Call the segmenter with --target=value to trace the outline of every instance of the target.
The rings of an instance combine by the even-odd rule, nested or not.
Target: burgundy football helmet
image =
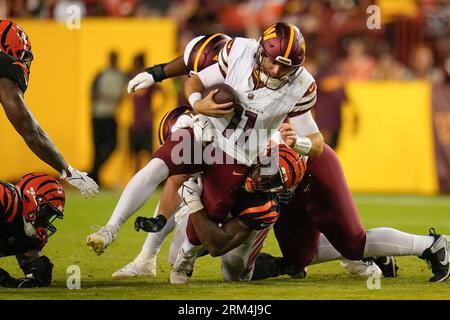
[[[280,88],[295,78],[297,70],[303,65],[305,58],[305,42],[303,36],[297,27],[291,24],[279,22],[266,29],[260,39],[257,51],[255,55],[256,62],[259,67],[259,76],[261,81],[267,88],[275,90]],[[270,58],[274,64],[275,62],[288,67],[288,71],[279,78],[274,78],[269,76],[263,67],[263,62],[264,58]]]
[[[23,63],[30,69],[31,63],[33,59],[33,55],[31,49],[31,43],[28,36],[22,28],[17,24],[11,21],[7,20],[0,20],[0,51],[5,53],[11,56],[17,60]]]
[[[218,61],[218,55],[221,50],[227,41],[231,39],[230,37],[224,34],[220,33],[215,33],[202,36],[196,37],[188,43],[185,49],[184,56],[184,60],[188,71],[196,73],[213,64]]]

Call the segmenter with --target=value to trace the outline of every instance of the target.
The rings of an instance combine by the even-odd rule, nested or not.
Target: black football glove
[[[165,226],[167,221],[165,217],[162,215],[158,215],[157,217],[151,218],[141,217],[137,217],[135,221],[135,227],[136,231],[143,230],[147,232],[151,232],[153,233],[161,231],[164,226]]]
[[[35,279],[31,278],[27,278],[17,279],[10,276],[8,272],[3,269],[0,268],[0,286],[8,288],[26,288],[41,287],[40,282]]]
[[[23,271],[25,275],[31,274],[35,280],[39,283],[39,286],[49,286],[51,282],[52,278],[52,273],[53,265],[47,256],[42,256],[38,258],[31,258],[24,255],[18,255],[17,258],[19,265]]]

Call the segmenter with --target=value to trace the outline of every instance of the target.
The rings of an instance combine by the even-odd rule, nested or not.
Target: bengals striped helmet
[[[306,170],[306,158],[300,155],[283,143],[279,145],[268,150],[267,155],[259,158],[259,163],[253,167],[249,175],[245,181],[244,190],[251,192],[280,192],[293,191],[300,182],[304,175]]]
[[[305,42],[303,36],[298,28],[292,24],[281,22],[272,25],[265,30],[259,40],[258,48],[255,57],[256,62],[259,67],[259,76],[261,81],[267,88],[275,90],[280,88],[293,79],[298,69],[303,65],[305,58]],[[284,75],[279,78],[270,77],[265,71],[263,67],[263,62],[264,58],[272,59],[273,63],[277,63],[289,67]]]
[[[11,21],[7,20],[0,20],[0,51],[5,53],[11,56],[17,60],[23,63],[30,69],[31,63],[33,59],[33,56],[31,48],[31,43],[28,36],[22,28],[17,24]]]
[[[41,240],[45,240],[55,233],[56,229],[53,224],[54,219],[62,219],[65,205],[65,193],[60,183],[55,178],[43,173],[29,173],[21,178],[16,187],[20,192],[22,199],[22,213],[25,224],[25,231],[29,236],[33,236]]]
[[[186,45],[184,53],[184,61],[186,66],[189,73],[192,72],[196,73],[217,62],[218,62],[218,55],[221,50],[227,41],[231,39],[230,37],[224,34],[220,33],[215,33],[213,34],[209,34],[204,36],[200,36],[193,39]]]

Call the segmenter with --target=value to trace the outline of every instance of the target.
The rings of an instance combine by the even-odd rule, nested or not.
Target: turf
[[[225,283],[221,281],[220,268],[220,258],[204,257],[197,261],[194,274],[190,283],[186,285],[174,286],[168,283],[170,269],[167,262],[168,240],[164,245],[159,256],[156,279],[143,278],[131,280],[111,280],[111,274],[134,258],[140,250],[146,234],[135,232],[132,226],[133,217],[123,227],[117,240],[103,255],[97,256],[86,247],[85,242],[86,235],[92,232],[91,225],[104,225],[118,200],[119,194],[112,192],[104,192],[95,199],[86,200],[73,191],[68,194],[65,217],[63,221],[58,221],[58,231],[50,240],[44,251],[51,259],[55,265],[52,287],[32,289],[0,289],[0,299],[167,299],[175,300],[196,299],[208,300],[225,299],[237,300],[260,299],[450,299],[450,281],[437,284],[427,283],[431,273],[424,261],[414,257],[399,257],[397,260],[400,267],[398,279],[381,279],[381,289],[368,290],[365,278],[351,276],[346,273],[337,261],[309,267],[307,279],[294,279],[284,277],[247,283]],[[387,195],[354,195],[366,228],[388,226],[419,234],[428,234],[428,227],[435,227],[438,232],[450,235],[450,197],[397,196]],[[68,275],[67,269],[71,265],[78,265],[81,271],[81,290],[68,290],[66,285]],[[13,256],[0,259],[0,266],[19,278],[21,273]],[[276,255],[280,254],[275,238],[271,232],[263,250]],[[138,213],[142,215],[151,215],[159,192]]]

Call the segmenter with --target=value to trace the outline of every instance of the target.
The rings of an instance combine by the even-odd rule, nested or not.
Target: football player
[[[52,279],[52,270],[53,266],[48,257],[40,254],[48,239],[56,232],[56,228],[53,224],[54,220],[63,218],[65,199],[65,193],[59,182],[49,175],[41,173],[31,173],[22,177],[16,186],[9,183],[0,182],[0,229],[0,257],[15,255],[19,265],[25,274],[24,278],[18,279],[11,277],[8,272],[0,268],[0,286],[12,288],[24,288],[49,286]]]
[[[188,208],[189,213],[202,245],[186,254],[190,247],[188,239],[184,239],[183,233],[177,232],[172,242],[170,259],[173,267],[170,277],[170,284],[182,284],[187,282],[192,272],[197,254],[205,248],[211,256],[222,256],[222,270],[223,278],[228,281],[241,281],[250,280],[252,276],[254,263],[269,231],[279,216],[279,204],[286,200],[286,194],[290,194],[297,186],[303,177],[306,165],[306,158],[301,156],[285,145],[281,144],[271,148],[269,154],[257,165],[253,167],[249,176],[246,180],[244,190],[239,194],[236,205],[231,213],[232,217],[220,226],[211,220],[204,208],[200,198],[202,192],[201,183],[196,183],[193,178],[183,184],[180,190],[181,195]],[[265,175],[266,179],[260,180],[263,170],[269,170],[276,167],[273,173]],[[178,253],[174,261],[173,246]],[[201,177],[197,180],[201,182]]]
[[[29,38],[22,28],[17,24],[8,20],[0,20],[0,101],[5,111],[7,117],[15,129],[22,137],[28,146],[38,157],[56,170],[61,174],[61,178],[65,180],[74,187],[78,188],[85,197],[93,196],[98,193],[98,187],[94,181],[83,172],[78,171],[69,165],[33,116],[29,110],[24,100],[24,94],[28,86],[31,64],[34,57],[31,48],[31,43]]]
[[[290,24],[277,23],[266,30],[259,41],[241,38],[229,40],[220,53],[216,63],[191,76],[186,83],[185,92],[194,110],[201,115],[197,118],[202,127],[207,127],[211,122],[218,132],[208,150],[213,159],[221,158],[222,162],[207,163],[209,159],[196,159],[195,152],[188,153],[191,149],[204,151],[203,134],[197,135],[195,130],[189,128],[179,135],[185,135],[181,144],[185,151],[181,165],[176,157],[172,157],[172,153],[180,147],[180,136],[176,137],[172,136],[155,154],[150,163],[134,176],[125,189],[107,225],[97,232],[88,237],[88,245],[100,253],[113,241],[121,225],[137,210],[143,205],[162,181],[173,175],[203,172],[203,187],[202,200],[208,213],[215,222],[223,221],[235,202],[239,187],[259,152],[266,147],[271,131],[277,129],[289,113],[299,135],[295,147],[303,155],[317,156],[321,153],[323,146],[323,139],[309,111],[316,101],[316,87],[314,79],[303,66],[305,51],[304,40],[298,28]],[[243,107],[233,114],[232,103],[216,104],[213,99],[218,90],[214,90],[203,98],[201,91],[217,83],[225,83],[234,88]],[[188,237],[193,247],[201,244],[190,221],[187,228]],[[266,133],[260,135],[257,143],[246,143],[251,133]]]
[[[370,257],[382,270],[385,276],[396,277],[397,271],[394,256],[417,256],[426,261],[431,268],[433,275],[428,281],[433,282],[443,282],[450,276],[450,268],[449,241],[445,236],[436,234],[432,227],[429,236],[416,235],[407,233],[391,228],[377,228],[365,230],[363,226],[344,175],[343,170],[336,154],[331,148],[325,145],[323,152],[319,157],[308,159],[307,175],[311,176],[311,181],[307,189],[297,191],[289,204],[281,208],[281,214],[274,228],[276,237],[283,255],[283,259],[275,259],[263,254],[260,266],[271,265],[275,268],[268,271],[265,275],[284,273],[280,266],[288,266],[290,270],[302,271],[307,265],[345,258],[351,260],[359,260]],[[287,124],[282,132],[282,139],[289,145],[294,145],[296,137],[296,131]]]

